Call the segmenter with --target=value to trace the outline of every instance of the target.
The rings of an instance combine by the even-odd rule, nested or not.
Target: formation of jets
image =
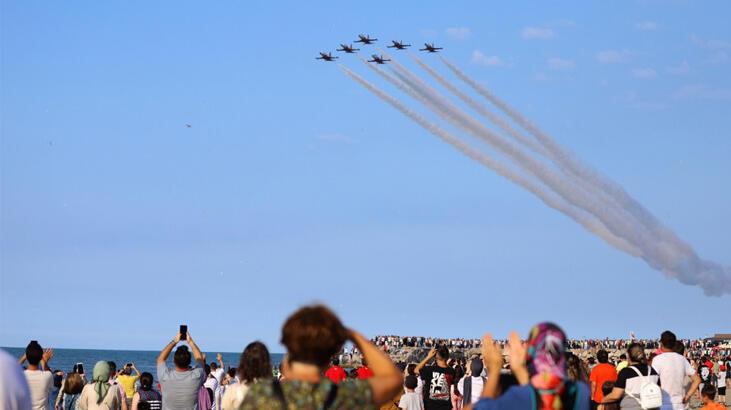
[[[358,39],[354,40],[354,43],[360,43],[364,45],[370,45],[374,43],[379,39],[373,38],[366,34],[359,34]],[[336,51],[348,54],[353,54],[361,49],[354,48],[352,44],[345,44],[341,43],[339,48]],[[391,45],[386,46],[389,48],[393,48],[397,50],[405,50],[412,45],[410,44],[406,44],[402,41],[391,40]],[[330,52],[319,52],[320,56],[315,59],[331,62],[338,58],[337,56],[333,56]],[[382,55],[372,54],[372,59],[366,61],[373,63],[380,64],[384,64],[390,60],[383,57]],[[442,47],[437,47],[432,43],[424,43],[425,48],[418,50],[433,53],[443,49]]]

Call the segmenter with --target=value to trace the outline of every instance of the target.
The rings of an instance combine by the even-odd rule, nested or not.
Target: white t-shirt
[[[468,403],[474,404],[481,399],[480,398],[483,388],[483,378],[479,377],[466,376],[459,380],[457,387],[461,394],[464,394],[464,382],[467,377],[471,377],[471,387],[470,402]]]
[[[237,410],[243,402],[248,391],[250,386],[246,384],[242,383],[238,383],[231,385],[227,388],[222,400],[222,410]]]
[[[421,397],[417,393],[413,392],[408,392],[401,396],[399,401],[398,408],[406,410],[424,410],[424,405]]]
[[[211,410],[217,410],[221,407],[219,406],[220,402],[220,395],[219,384],[217,380],[214,375],[214,377],[208,377],[204,383],[203,386],[212,390],[214,394],[213,395],[212,405]]]
[[[23,373],[23,369],[19,366],[17,360],[5,351],[0,348],[0,409],[15,410],[31,410],[31,395],[26,378]]]
[[[221,368],[217,368],[216,370],[212,371],[211,372],[211,373],[216,379],[219,385],[223,380],[224,374],[225,376],[225,371]]]
[[[660,385],[663,392],[663,401],[662,410],[682,410],[688,407],[682,402],[686,392],[684,384],[685,377],[694,375],[696,372],[685,357],[675,352],[665,352],[655,357],[652,361],[652,366],[660,376]]]
[[[33,410],[49,410],[49,396],[50,392],[53,387],[53,376],[50,371],[34,370],[25,370],[25,374],[31,394]]]

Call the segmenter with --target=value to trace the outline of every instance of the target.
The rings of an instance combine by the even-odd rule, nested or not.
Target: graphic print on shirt
[[[438,372],[433,372],[430,384],[429,395],[429,399],[434,400],[450,400],[449,389],[449,384],[445,374]]]
[[[706,366],[702,366],[700,369],[700,377],[701,379],[704,383],[708,381],[710,374],[710,369]]]

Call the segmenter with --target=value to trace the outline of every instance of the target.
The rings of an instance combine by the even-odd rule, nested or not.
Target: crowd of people
[[[422,337],[381,336],[369,340],[355,330],[346,328],[338,317],[324,305],[312,305],[298,309],[283,324],[280,340],[287,350],[278,368],[274,368],[268,348],[257,340],[245,346],[237,366],[227,366],[220,354],[209,363],[189,332],[176,334],[162,349],[157,359],[156,375],[138,370],[133,362],[118,368],[114,362],[100,361],[93,366],[90,378],[81,367],[65,375],[54,394],[54,374],[49,366],[53,356],[53,349],[43,349],[37,341],[30,342],[19,360],[0,350],[0,409],[126,410],[343,409],[464,410],[506,409],[575,410],[651,409],[674,410],[687,408],[691,398],[705,410],[725,409],[725,391],[731,384],[729,352],[707,342],[681,341],[670,331],[663,332],[658,341],[588,341],[569,340],[561,328],[553,323],[541,323],[532,328],[524,341],[513,331],[506,340],[495,341],[489,333],[481,339],[441,339]],[[410,363],[393,359],[388,353],[391,348],[416,347],[428,352],[420,361]],[[358,366],[342,367],[340,361],[345,343],[352,343],[358,356]],[[582,347],[589,355],[575,354]]]

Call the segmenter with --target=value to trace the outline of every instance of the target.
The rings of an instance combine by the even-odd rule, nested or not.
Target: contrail
[[[421,96],[420,101],[428,101],[428,108],[469,133],[486,141],[536,177],[571,204],[592,214],[615,236],[629,242],[639,251],[639,255],[651,266],[684,283],[701,286],[707,295],[719,295],[731,292],[731,269],[699,258],[690,246],[681,241],[673,232],[663,226],[646,210],[620,187],[612,182],[604,180],[593,170],[587,169],[585,173],[575,172],[576,176],[595,183],[596,190],[607,192],[619,199],[616,204],[595,201],[594,195],[590,195],[570,185],[565,179],[526,154],[520,149],[495,134],[461,110],[450,103],[436,91],[393,59],[394,74],[410,88]],[[541,133],[539,140],[551,153],[566,153],[557,143],[552,146],[546,135]],[[570,164],[580,170],[587,168],[569,156]],[[525,119],[513,110],[511,118]],[[538,129],[528,122],[532,133]],[[564,155],[559,161],[567,161]],[[636,256],[638,252],[628,252]],[[472,81],[465,76],[465,81]]]
[[[486,118],[505,132],[521,143],[530,148],[537,153],[547,156],[546,149],[534,140],[529,138],[519,131],[515,129],[509,124],[497,115],[492,112],[453,85],[445,79],[437,72],[426,64],[420,59],[414,55],[410,54],[415,61],[444,87],[477,112]]]
[[[460,90],[435,70],[425,63],[415,55],[410,54],[412,59],[448,90],[470,106],[474,110],[495,124],[507,134],[532,149],[536,152],[553,161],[562,170],[566,171],[566,166],[560,161],[556,161],[555,157],[542,146],[535,141],[514,128],[499,116],[495,114],[491,111]],[[578,175],[568,172],[570,178],[584,190],[594,195],[601,196],[601,200],[615,202],[615,198],[601,190]]]
[[[526,154],[518,147],[494,133],[479,122],[449,102],[437,91],[426,84],[402,65],[394,63],[394,73],[415,91],[431,102],[430,108],[447,120],[478,138],[483,139],[495,148],[506,155],[572,204],[581,208],[595,215],[616,236],[621,237],[632,243],[645,242],[649,240],[643,230],[636,229],[635,225],[615,213],[616,209],[597,202],[591,196],[572,186],[552,169],[548,167]],[[657,249],[652,248],[645,251],[657,252]],[[657,257],[657,255],[643,255],[643,257]]]
[[[563,213],[611,245],[623,251],[636,256],[640,255],[639,249],[609,232],[603,224],[595,218],[581,210],[573,207],[569,204],[544,190],[540,185],[512,170],[503,164],[480,152],[471,148],[461,140],[445,130],[427,120],[402,104],[392,96],[384,92],[340,63],[340,68],[350,77],[381,99],[388,103],[422,127],[436,136],[454,147],[467,156],[491,169],[500,175],[524,188],[536,196],[548,206]],[[384,78],[390,77],[394,84],[398,81],[381,70],[377,69]]]
[[[456,75],[464,82],[502,111],[515,122],[528,131],[548,150],[550,154],[561,166],[566,168],[571,173],[584,178],[592,180],[597,187],[614,197],[619,204],[630,212],[638,216],[638,220],[649,228],[665,235],[676,236],[671,230],[663,226],[656,217],[635,200],[619,185],[601,175],[594,170],[586,166],[552,138],[541,130],[525,117],[500,99],[480,84],[473,80],[452,64],[445,57],[440,56],[441,61]]]
[[[635,243],[642,248],[656,248],[655,257],[646,260],[650,265],[685,284],[698,285],[702,287],[707,295],[719,295],[731,292],[731,268],[700,259],[690,245],[681,240],[674,232],[665,226],[648,210],[632,197],[618,184],[585,165],[521,114],[463,73],[445,58],[441,57],[442,62],[462,80],[500,109],[513,120],[534,135],[548,151],[572,173],[592,183],[599,189],[609,194],[623,208],[632,215],[637,222],[648,230],[652,237],[652,242]]]

